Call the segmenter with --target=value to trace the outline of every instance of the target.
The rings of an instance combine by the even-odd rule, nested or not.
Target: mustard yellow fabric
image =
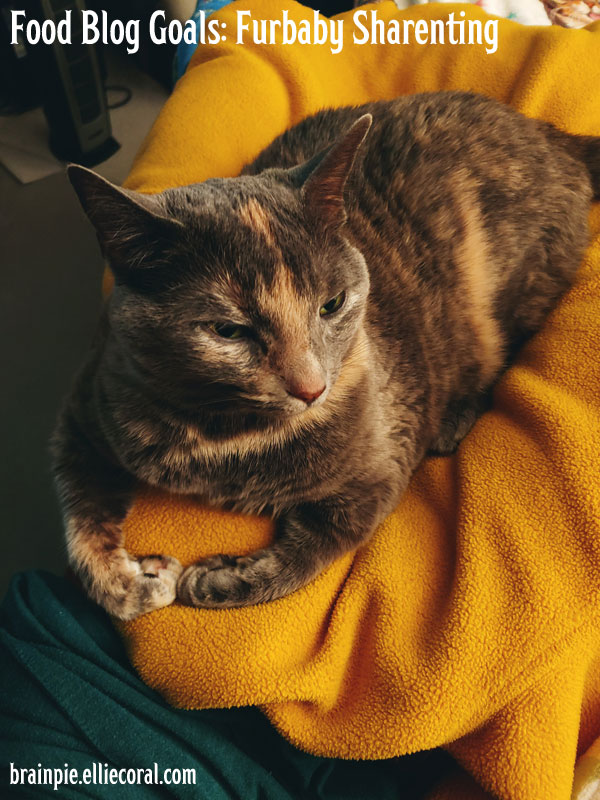
[[[585,750],[600,732],[600,214],[598,203],[589,217],[593,236],[576,284],[497,386],[493,410],[481,419],[453,458],[429,458],[418,470],[399,506],[364,548],[339,560],[309,586],[280,601],[253,608],[213,611],[171,606],[120,626],[139,674],[177,706],[192,708],[260,705],[282,734],[301,748],[320,755],[376,759],[445,745],[466,771],[438,790],[437,798],[497,797],[518,800],[566,800],[571,796],[576,752]],[[479,91],[576,133],[600,134],[600,22],[583,30],[527,28],[501,20],[498,53],[488,56],[482,46],[347,45],[335,56],[327,46],[237,46],[231,42],[199,48],[148,137],[126,185],[145,192],[236,173],[277,134],[317,109],[430,90],[459,88]],[[265,544],[273,533],[270,522],[201,508],[192,499],[141,492],[125,526],[127,547],[135,554],[162,552],[178,557],[185,565],[214,552],[243,553]],[[469,18],[486,18],[477,7],[430,4],[399,13],[391,1],[376,5],[380,17],[444,18],[463,9]],[[218,13],[233,31],[235,9],[250,8],[255,18],[280,16],[281,5],[273,0],[245,0]],[[293,19],[312,18],[312,12],[295,3],[285,3]]]

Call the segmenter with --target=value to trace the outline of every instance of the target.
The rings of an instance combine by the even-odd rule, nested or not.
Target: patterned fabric
[[[462,0],[477,5],[490,14],[514,20],[527,25],[545,25],[554,24],[570,28],[581,28],[600,19],[600,3],[595,0]],[[399,9],[405,9],[411,6],[425,4],[433,0],[393,0]],[[456,0],[434,0],[438,2],[456,2]],[[361,4],[360,0],[356,4]]]
[[[580,28],[600,19],[600,3],[593,0],[542,0],[551,21],[555,24],[571,28]]]
[[[491,14],[513,20],[526,25],[551,25],[541,0],[463,0],[467,2],[471,2]],[[399,9],[405,9],[414,5],[425,5],[430,0],[393,0]],[[571,3],[550,3],[546,5],[572,5]],[[435,0],[439,2],[456,2],[456,0]],[[585,5],[582,3],[576,3],[574,5]]]

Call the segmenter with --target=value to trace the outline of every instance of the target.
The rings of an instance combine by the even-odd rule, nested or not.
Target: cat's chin
[[[264,407],[260,413],[264,417],[281,423],[290,420],[294,420],[300,418],[308,412],[322,405],[321,402],[309,405],[300,402],[297,404],[288,404],[280,406],[276,406]]]
[[[284,422],[290,419],[295,419],[302,416],[308,409],[305,405],[305,409],[297,408],[292,409],[288,407],[281,407],[265,409],[263,413],[265,417],[275,420],[279,422]]]
[[[329,392],[325,392],[323,396],[318,398],[315,402],[308,404],[300,400],[291,402],[286,406],[284,414],[289,418],[298,418],[322,406],[326,403]]]

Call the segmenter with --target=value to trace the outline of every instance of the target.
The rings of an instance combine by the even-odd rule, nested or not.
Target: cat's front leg
[[[284,597],[308,583],[339,556],[365,542],[393,506],[396,495],[386,481],[373,485],[348,487],[338,496],[299,505],[278,520],[278,535],[273,545],[245,556],[238,557],[219,555],[203,560],[185,569],[179,580],[177,590],[178,598],[186,605],[210,608],[222,608],[252,605]]]
[[[134,558],[122,546],[121,520],[79,511],[66,517],[66,533],[69,562],[90,597],[112,615],[123,620],[130,620],[156,609],[169,605],[175,600],[177,581],[182,571],[181,562],[170,556],[156,555]]]
[[[122,524],[131,503],[134,481],[133,477],[118,464],[100,453],[73,418],[65,417],[60,422],[53,444],[55,477],[64,512],[67,550],[70,565],[81,581],[90,597],[117,618],[128,620],[171,603],[175,600],[177,580],[183,570],[177,559],[161,555],[150,555],[138,559],[131,556],[123,546]]]

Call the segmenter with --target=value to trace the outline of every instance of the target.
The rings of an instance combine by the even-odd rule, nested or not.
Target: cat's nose
[[[291,383],[287,387],[287,392],[292,396],[304,401],[308,404],[312,403],[322,395],[326,388],[325,384],[320,386],[313,384],[302,383],[296,384]]]

